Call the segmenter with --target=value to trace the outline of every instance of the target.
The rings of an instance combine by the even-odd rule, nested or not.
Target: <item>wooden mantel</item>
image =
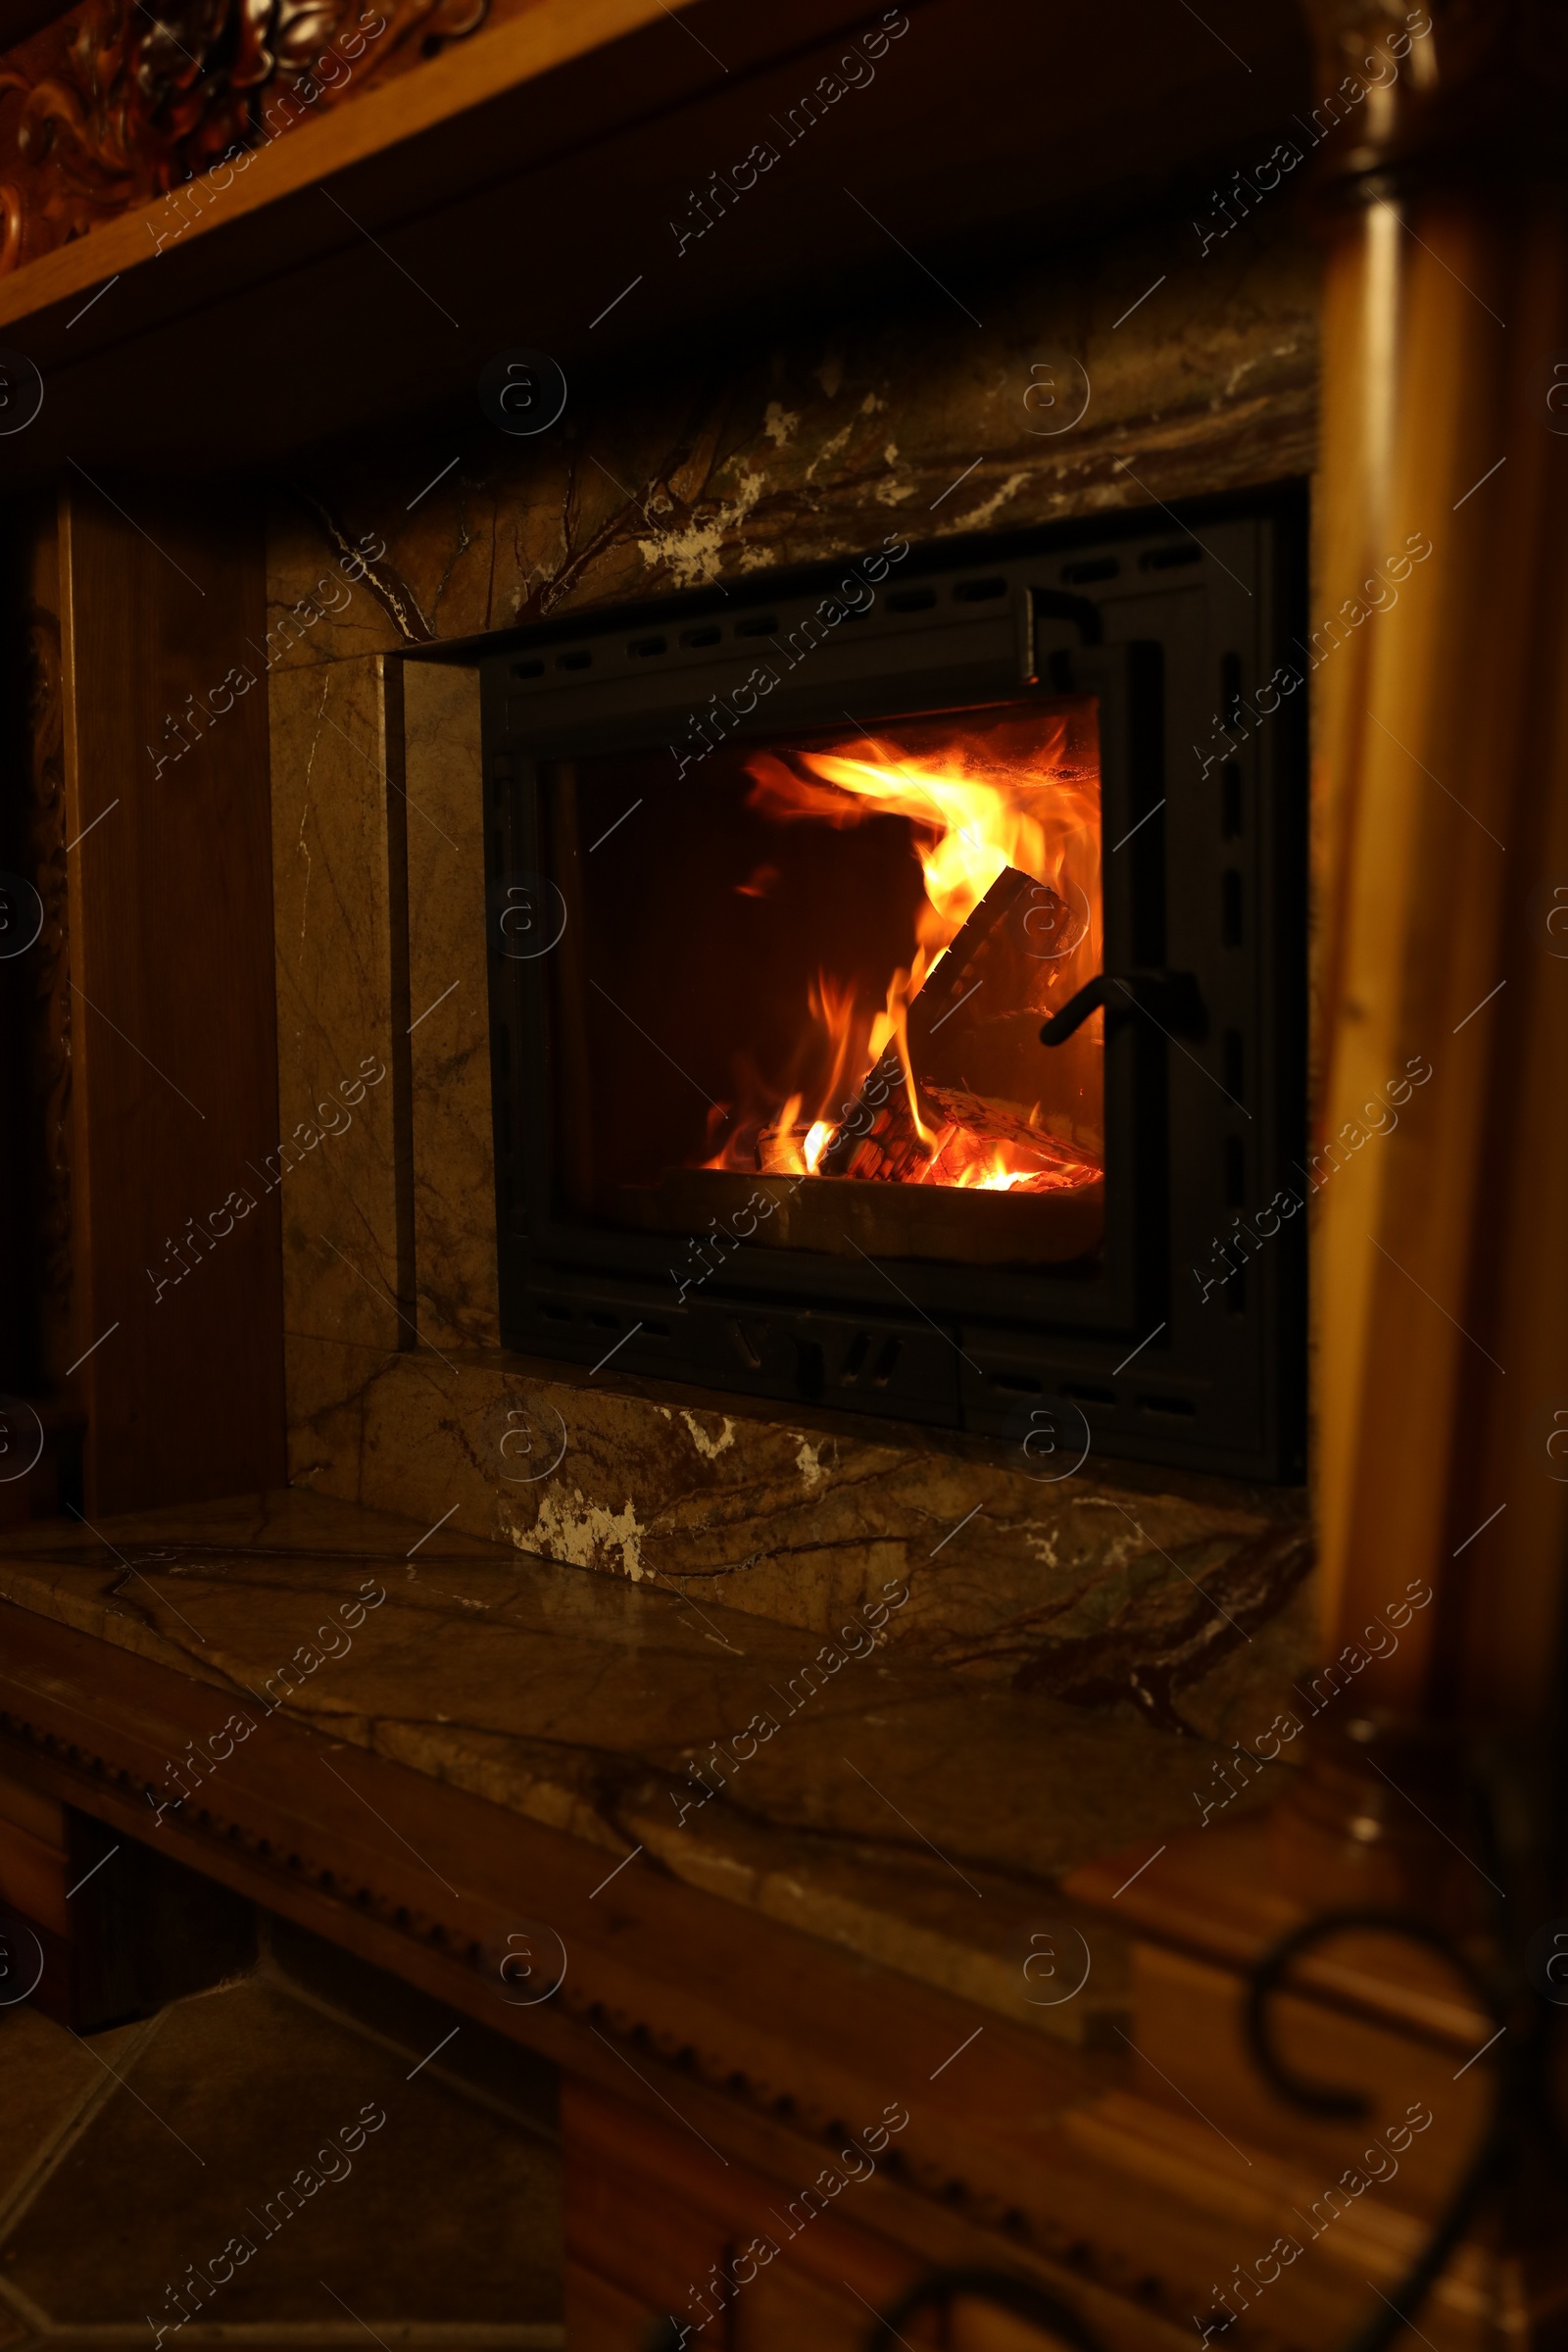
[[[1089,13],[1049,19],[1023,0],[993,0],[981,26],[968,0],[911,0],[908,11],[868,11],[856,0],[799,0],[785,11],[726,0],[664,9],[658,0],[532,0],[415,70],[273,139],[239,172],[220,169],[176,208],[166,199],[121,217],[0,280],[0,339],[30,357],[49,387],[39,422],[0,449],[0,489],[44,477],[69,457],[83,465],[243,470],[457,400],[472,405],[479,370],[500,349],[545,348],[569,371],[611,372],[710,330],[775,317],[777,301],[903,268],[912,288],[953,258],[968,279],[1008,252],[1127,215],[1155,184],[1189,180],[1200,198],[1219,161],[1250,147],[1306,96],[1306,44],[1295,15],[1216,0],[1216,42],[1193,46],[1154,0],[1138,0],[1122,24],[1115,79],[1104,78],[1101,27]],[[857,132],[830,172],[784,170],[757,190],[745,238],[710,236],[680,252],[669,219],[686,220],[710,172],[724,172],[828,73],[850,39],[886,16],[905,24],[854,106]],[[1246,45],[1248,72],[1226,55],[1225,37]],[[1074,96],[1053,118],[1053,90]]]

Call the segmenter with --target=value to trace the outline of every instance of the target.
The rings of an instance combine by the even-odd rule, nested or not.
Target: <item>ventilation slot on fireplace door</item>
[[[886,1390],[902,1351],[902,1341],[896,1337],[879,1337],[868,1332],[857,1334],[839,1367],[836,1378],[838,1387],[847,1388],[859,1384]]]

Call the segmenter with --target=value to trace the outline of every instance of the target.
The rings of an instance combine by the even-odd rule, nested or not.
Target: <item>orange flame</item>
[[[1022,1143],[991,1141],[951,1122],[935,1128],[922,1113],[910,1062],[907,1011],[937,960],[999,878],[1011,867],[1049,885],[1062,901],[1089,908],[1088,970],[1099,967],[1099,794],[1085,794],[1083,766],[1069,755],[1067,722],[1059,719],[1048,740],[1023,750],[978,734],[918,751],[869,737],[838,749],[757,754],[748,764],[751,808],[776,821],[809,820],[844,829],[883,813],[908,819],[925,886],[908,963],[895,971],[880,1008],[823,971],[807,992],[811,1028],[830,1049],[830,1071],[808,1119],[801,1094],[793,1094],[761,1127],[741,1127],[705,1165],[803,1174],[815,1172],[841,1108],[891,1043],[895,1044],[923,1162],[906,1181],[986,1190],[1059,1190],[1097,1176],[1100,1169],[1048,1151],[1047,1166]]]

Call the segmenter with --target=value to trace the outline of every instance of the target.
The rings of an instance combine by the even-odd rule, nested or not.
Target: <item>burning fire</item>
[[[1023,948],[1032,986],[1081,981],[1099,962],[1099,802],[1064,717],[1041,742],[1038,719],[1026,750],[1004,732],[955,737],[928,751],[866,737],[836,749],[759,753],[748,764],[751,808],[777,822],[810,821],[846,829],[883,813],[907,819],[924,885],[907,961],[893,972],[881,1004],[823,970],[809,986],[805,1009],[814,1067],[826,1071],[810,1097],[797,1091],[770,1112],[723,1110],[711,1124],[710,1167],[815,1174],[874,1069],[895,1070],[900,1116],[916,1149],[899,1162],[895,1180],[971,1189],[1040,1192],[1071,1189],[1099,1178],[1098,1157],[1042,1125],[1040,1102],[992,1105],[976,1095],[935,1102],[910,1038],[911,1008],[961,929],[1004,875],[1048,886],[1032,896],[1060,929]],[[1031,1005],[995,1004],[995,990],[986,1009],[992,1018]],[[758,896],[765,867],[741,891]]]
[[[919,945],[930,954],[947,945],[1004,870],[1011,866],[1049,883],[1059,879],[1062,844],[1051,841],[1042,811],[1019,806],[1019,792],[1039,792],[1048,779],[1026,769],[1004,778],[996,775],[996,760],[960,744],[935,757],[902,756],[871,742],[861,748],[876,759],[808,751],[797,755],[809,775],[800,778],[776,755],[760,754],[748,768],[755,781],[750,805],[780,819],[808,817],[843,827],[879,811],[904,816],[915,823],[927,902],[919,922]]]

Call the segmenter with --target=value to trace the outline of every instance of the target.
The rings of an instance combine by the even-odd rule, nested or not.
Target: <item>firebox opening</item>
[[[1097,1011],[1055,1050],[1041,1045],[1040,1027],[1102,967],[1099,708],[1092,694],[790,732],[722,749],[672,795],[664,758],[616,754],[552,763],[541,781],[552,869],[567,892],[568,921],[552,976],[558,1211],[640,1230],[692,1234],[713,1223],[774,1246],[1006,1263],[1091,1262],[1103,1244],[1105,1139],[1102,1016]]]

